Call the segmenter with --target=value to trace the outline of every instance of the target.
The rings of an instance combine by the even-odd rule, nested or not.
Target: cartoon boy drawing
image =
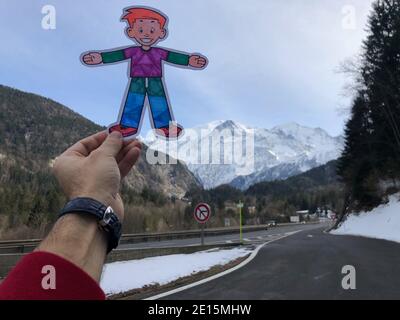
[[[184,129],[176,123],[171,109],[163,79],[163,66],[164,62],[178,66],[196,69],[204,69],[207,65],[207,58],[196,54],[190,55],[154,46],[159,42],[166,39],[168,33],[167,29],[168,19],[166,15],[154,9],[146,7],[131,7],[124,10],[123,20],[127,22],[126,35],[139,45],[110,51],[84,53],[81,58],[84,64],[91,66],[116,63],[130,59],[130,83],[120,113],[118,123],[109,126],[109,132],[118,131],[126,138],[133,138],[138,135],[143,118],[145,101],[147,96],[150,108],[151,122],[156,135],[169,139],[179,137]]]

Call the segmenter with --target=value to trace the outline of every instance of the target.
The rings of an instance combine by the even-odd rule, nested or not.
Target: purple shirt
[[[167,50],[159,48],[151,48],[150,50],[146,51],[139,47],[132,47],[124,50],[124,54],[127,59],[131,59],[131,77],[162,77],[162,70],[163,72],[162,64],[167,58],[169,53]]]

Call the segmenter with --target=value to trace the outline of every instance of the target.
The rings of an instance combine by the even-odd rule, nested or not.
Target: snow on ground
[[[243,248],[236,248],[228,250],[221,250],[217,249],[189,254],[171,255],[124,262],[116,262],[105,265],[101,282],[101,286],[107,295],[111,295],[121,293],[155,284],[164,285],[183,277],[189,276],[202,271],[206,271],[214,266],[227,264],[251,253],[250,250]]]
[[[399,242],[400,244],[400,201],[399,203],[400,194],[391,196],[388,204],[379,206],[370,212],[365,212],[358,215],[352,215],[343,223],[339,229],[331,232],[332,234],[339,235],[353,235]]]

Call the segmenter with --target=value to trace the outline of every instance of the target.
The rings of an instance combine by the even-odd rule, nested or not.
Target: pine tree
[[[369,176],[371,176],[375,166],[372,154],[373,149],[372,142],[372,125],[369,107],[365,100],[365,96],[360,93],[353,103],[351,118],[348,122],[345,129],[346,141],[344,150],[338,164],[338,172],[347,186],[348,191],[352,196],[355,202],[359,202],[368,205],[375,205],[374,197],[367,199],[371,196],[367,192],[365,184]]]
[[[373,133],[378,167],[383,174],[391,177],[399,172],[400,148],[400,37],[400,0],[383,0],[375,2],[374,11],[369,22],[370,32],[364,45],[365,49],[364,58],[364,69],[362,73],[371,108],[371,116],[374,127]]]
[[[368,27],[368,36],[364,43],[357,86],[359,88],[352,106],[351,117],[347,124],[345,133],[346,141],[345,148],[339,163],[338,172],[345,182],[353,201],[361,207],[370,207],[376,205],[380,198],[378,184],[381,179],[394,179],[400,176],[400,0],[377,0],[373,5],[373,10],[370,17]]]

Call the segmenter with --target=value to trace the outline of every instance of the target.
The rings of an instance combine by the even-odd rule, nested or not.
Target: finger
[[[142,149],[142,146],[140,142],[136,140],[133,141],[125,142],[124,141],[124,145],[117,157],[117,163],[121,162],[126,155],[131,149],[135,148]]]
[[[206,59],[202,58],[201,58],[197,61],[200,63],[204,63],[205,64],[206,63]]]
[[[107,136],[107,132],[100,132],[82,140],[77,143],[66,151],[65,154],[73,154],[81,156],[86,157],[93,151],[100,147],[101,145],[105,140]]]
[[[109,135],[108,136],[104,142],[99,148],[98,150],[102,152],[106,155],[108,156],[112,156],[116,158],[123,146],[123,142],[121,133],[117,132],[114,132]]]
[[[132,145],[136,145],[138,148],[142,149],[142,143],[138,140],[124,140],[123,145],[124,143],[124,147]]]
[[[127,176],[140,157],[141,151],[141,149],[135,147],[129,150],[129,151],[118,165],[120,170],[121,176],[123,178]]]

